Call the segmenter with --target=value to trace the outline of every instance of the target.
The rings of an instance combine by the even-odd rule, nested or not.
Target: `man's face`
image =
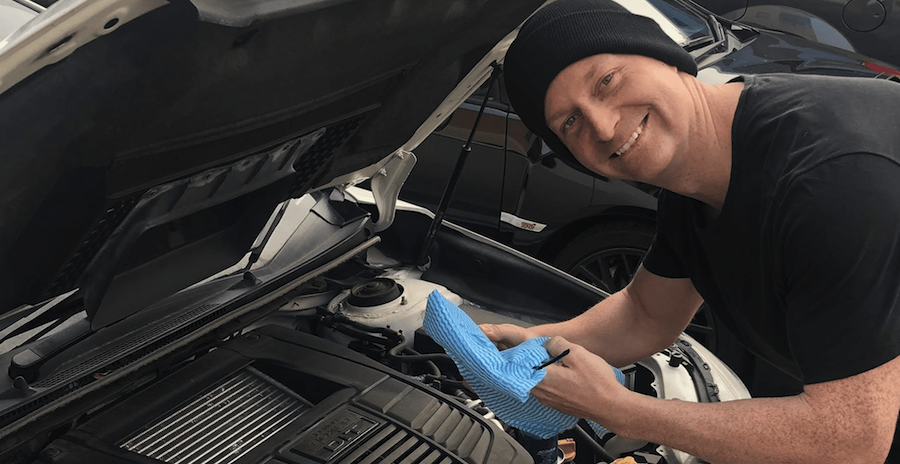
[[[545,117],[549,127],[570,150],[579,162],[594,172],[613,178],[639,181],[663,187],[677,173],[681,160],[679,155],[687,146],[690,119],[693,114],[691,93],[684,84],[683,75],[674,67],[648,57],[632,55],[602,54],[589,57],[567,66],[551,83],[545,97]]]

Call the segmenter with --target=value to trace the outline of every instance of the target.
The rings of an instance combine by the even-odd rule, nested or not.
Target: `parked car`
[[[393,0],[290,2],[123,0],[62,0],[40,10],[0,44],[0,186],[0,365],[0,463],[470,463],[531,463],[538,452],[556,449],[555,440],[537,449],[471,392],[447,356],[420,330],[427,294],[438,290],[477,321],[529,323],[570,318],[607,294],[535,259],[396,199],[420,141],[490,75],[491,63],[501,60],[514,28],[543,1],[398,2]],[[629,389],[664,398],[710,402],[748,397],[742,382],[711,353],[685,335],[669,348],[624,369]],[[608,462],[618,456],[640,456],[653,462],[698,463],[680,451],[576,427],[560,436],[577,440],[576,463]],[[371,192],[353,187],[370,178]]]
[[[879,0],[697,0],[700,4],[712,11],[732,20],[738,20],[750,25],[785,32],[817,42],[860,53],[895,65],[900,65],[900,50],[895,46],[900,40],[900,10],[895,2]],[[873,66],[878,66],[873,62],[867,62]]]
[[[450,220],[536,257],[611,293],[629,283],[651,242],[655,229],[656,189],[649,186],[608,179],[558,161],[546,145],[526,129],[509,104],[500,81],[490,89],[482,88],[458,108],[417,150],[419,160],[400,197],[435,210],[486,95],[488,100],[445,217]],[[709,82],[724,82],[739,74],[784,73],[860,76],[897,80],[900,73],[885,63],[788,34],[754,28],[717,16],[687,0],[650,0],[646,2],[622,2],[636,12],[654,16],[675,41],[683,45],[698,61],[700,79]],[[687,332],[721,356],[726,351],[741,351],[724,328],[720,327],[706,308],[700,310]],[[726,356],[735,360],[737,354]]]

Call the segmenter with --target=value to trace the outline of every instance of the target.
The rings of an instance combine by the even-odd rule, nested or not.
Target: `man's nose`
[[[590,106],[584,113],[594,133],[595,139],[604,142],[610,141],[614,138],[616,126],[619,120],[618,111],[608,106],[595,104]]]

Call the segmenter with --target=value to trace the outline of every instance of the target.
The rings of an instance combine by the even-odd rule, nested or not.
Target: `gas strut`
[[[464,145],[462,146],[456,163],[442,195],[433,220],[430,225],[428,230],[419,256],[416,263],[419,266],[426,266],[429,262],[429,256],[430,250],[437,232],[442,223],[445,213],[457,184],[468,155],[472,151],[471,144],[488,101],[493,84],[500,72],[500,67],[497,62],[491,63],[492,70],[488,82],[487,91],[481,104],[468,138]]]

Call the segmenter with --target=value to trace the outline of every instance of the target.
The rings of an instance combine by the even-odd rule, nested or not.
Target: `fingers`
[[[489,340],[496,342],[502,340],[502,330],[497,326],[493,324],[480,324],[479,327],[485,334]]]
[[[596,419],[607,413],[616,410],[616,405],[621,404],[623,395],[629,391],[619,383],[610,365],[602,358],[584,348],[561,337],[554,337],[544,342],[544,347],[552,358],[568,352],[557,362],[544,367],[546,375],[531,391],[532,395],[542,404],[567,414],[579,417]]]
[[[525,341],[530,338],[526,329],[521,327],[510,324],[482,324],[478,327],[484,332],[488,339],[495,343],[501,348],[505,348],[515,346]]]

